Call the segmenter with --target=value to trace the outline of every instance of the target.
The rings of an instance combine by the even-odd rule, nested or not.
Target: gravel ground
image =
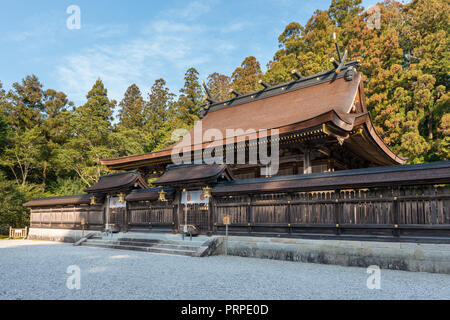
[[[69,244],[64,244],[40,241],[14,240],[0,240],[0,300],[11,299],[219,299],[450,299],[450,275],[381,270],[381,290],[370,290],[365,286],[368,275],[365,268],[348,267],[223,256],[197,258],[88,247],[75,247]],[[69,276],[66,270],[69,265],[78,265],[81,270],[81,288],[77,290],[69,290],[65,284]]]

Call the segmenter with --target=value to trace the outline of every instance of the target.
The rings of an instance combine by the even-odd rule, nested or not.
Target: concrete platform
[[[278,238],[231,236],[228,242],[228,254],[237,256],[261,258],[292,261],[350,266],[367,267],[371,265],[376,265],[383,269],[450,274],[450,244],[399,243],[389,242],[359,241],[324,240],[296,239]],[[224,245],[222,242],[215,254],[224,254]]]

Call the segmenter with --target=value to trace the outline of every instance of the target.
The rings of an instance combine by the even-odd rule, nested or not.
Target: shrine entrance
[[[185,217],[187,217],[187,225],[191,225],[195,226],[197,230],[201,233],[205,233],[211,230],[210,223],[209,204],[208,203],[204,204],[187,204],[182,206],[183,210],[182,209],[180,220],[179,220],[181,225],[185,225]]]
[[[109,206],[107,215],[107,223],[109,228],[115,232],[128,232],[127,210],[125,201],[121,202],[118,197],[109,197]]]
[[[211,230],[211,225],[209,205],[209,198],[205,197],[204,190],[192,190],[188,191],[184,190],[182,192],[181,199],[182,211],[181,209],[179,220],[181,225],[185,226],[185,224],[193,226],[201,233],[205,233]]]

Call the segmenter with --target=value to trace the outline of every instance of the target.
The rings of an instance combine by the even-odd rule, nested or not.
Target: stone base
[[[290,239],[231,236],[228,242],[228,254],[238,256],[315,263],[330,264],[348,266],[367,267],[371,265],[376,265],[383,269],[388,269],[421,272],[440,273],[450,274],[450,244],[397,243],[389,242],[354,241],[328,240]],[[222,242],[215,253],[224,254],[224,243]]]
[[[83,234],[82,230],[58,229],[31,228],[29,230],[28,239],[33,240],[44,240],[62,242],[66,242],[73,243],[77,241],[82,238]],[[90,233],[98,233],[99,236],[101,233],[100,231],[84,230],[84,236]]]

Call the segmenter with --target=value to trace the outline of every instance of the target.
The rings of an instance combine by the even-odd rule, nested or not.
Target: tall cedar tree
[[[258,82],[263,76],[259,62],[252,56],[248,56],[250,57],[245,58],[240,67],[236,68],[232,75],[233,89],[243,94],[244,94],[259,90],[263,88]]]
[[[207,79],[207,85],[210,92],[211,96],[219,101],[227,100],[227,99],[231,98],[230,89],[232,89],[231,78],[228,76],[220,74],[216,72],[209,75]]]
[[[143,129],[146,122],[144,114],[145,102],[142,96],[141,92],[139,88],[136,84],[132,84],[132,85],[128,87],[122,100],[119,104],[120,109],[118,114],[119,116],[119,128],[133,129],[137,128],[139,129]]]
[[[112,114],[116,103],[113,99],[111,102],[107,96],[107,90],[99,78],[87,95],[87,102],[82,106],[76,108],[74,116],[71,121],[72,135],[66,144],[60,149],[59,160],[61,165],[65,164],[66,169],[72,170],[76,172],[86,185],[91,185],[96,182],[105,169],[100,165],[100,159],[116,156],[116,152],[112,147]]]
[[[151,89],[145,109],[146,121],[146,130],[151,133],[150,140],[145,147],[145,151],[152,151],[157,149],[162,144],[167,131],[170,131],[170,127],[169,118],[172,114],[175,95],[167,88],[165,80],[161,78],[156,80]]]
[[[198,71],[194,68],[189,68],[186,73],[184,78],[185,82],[184,87],[180,91],[180,95],[177,104],[177,112],[181,120],[188,126],[192,126],[195,121],[199,119],[200,109],[201,111],[201,106],[204,102],[203,90],[201,85],[199,81],[199,75]]]

